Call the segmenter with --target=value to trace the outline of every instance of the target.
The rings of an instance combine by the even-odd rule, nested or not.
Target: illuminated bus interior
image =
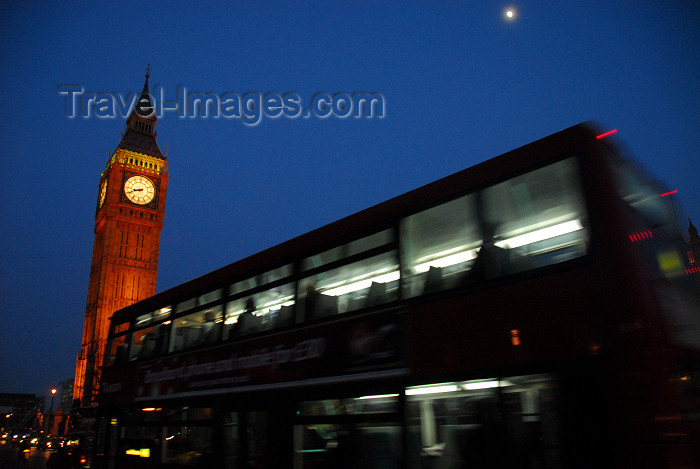
[[[589,237],[585,207],[575,157],[570,157],[437,205],[400,219],[395,226],[300,259],[297,274],[294,263],[289,263],[171,305],[165,305],[151,313],[140,316],[130,325],[115,323],[107,352],[106,366],[128,360],[145,359],[288,327],[301,323],[367,309],[406,299],[460,287],[475,288],[482,283],[577,258],[586,255]]]
[[[399,415],[399,394],[370,395],[349,399],[330,399],[298,403],[297,415],[300,422],[294,429],[295,469],[326,467],[398,468],[405,446],[406,468],[477,467],[560,467],[559,423],[556,380],[550,375],[523,376],[439,383],[406,388],[406,436]]]

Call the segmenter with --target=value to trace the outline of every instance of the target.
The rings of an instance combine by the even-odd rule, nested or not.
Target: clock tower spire
[[[107,352],[106,345],[110,318],[115,311],[155,294],[159,253],[160,235],[164,220],[167,183],[169,179],[167,157],[161,151],[156,141],[156,112],[149,91],[150,64],[148,66],[142,93],[129,116],[120,142],[110,156],[99,180],[94,230],[95,234],[81,348],[77,361],[73,398],[75,407],[95,406],[99,387],[100,368]]]

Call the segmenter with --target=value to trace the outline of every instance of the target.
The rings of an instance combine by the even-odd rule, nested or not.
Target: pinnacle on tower
[[[149,79],[151,70],[149,62],[146,70],[145,81],[143,89],[140,97],[133,111],[139,116],[145,118],[149,118],[156,119],[155,110],[151,101],[151,97],[149,91]]]
[[[146,70],[144,86],[139,99],[130,115],[128,117],[125,131],[118,147],[124,149],[144,154],[165,160],[166,156],[162,153],[157,144],[156,139],[156,127],[157,119],[155,109],[149,91],[149,79],[151,72],[150,63]]]

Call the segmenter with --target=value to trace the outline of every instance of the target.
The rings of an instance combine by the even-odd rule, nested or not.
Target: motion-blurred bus
[[[685,272],[686,263],[675,217],[662,188],[620,154],[611,138],[587,125],[577,125],[342,219],[117,311],[112,318],[98,410],[97,466],[106,468],[177,467],[300,469],[331,468],[396,469],[508,468],[687,468],[700,461],[698,447],[700,379],[700,313],[697,293]]]

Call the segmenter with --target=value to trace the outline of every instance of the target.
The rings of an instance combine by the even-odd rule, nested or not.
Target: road
[[[26,462],[20,463],[17,460],[17,448],[12,446],[9,444],[2,444],[0,447],[0,469],[46,469],[46,458],[53,452],[44,450],[40,450],[32,447]]]

